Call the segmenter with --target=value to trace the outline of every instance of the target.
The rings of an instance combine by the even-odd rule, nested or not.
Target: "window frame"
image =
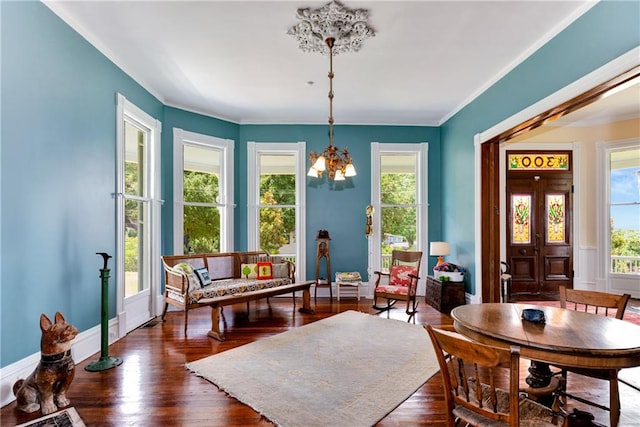
[[[638,284],[638,274],[626,274],[610,272],[611,259],[610,255],[611,251],[610,214],[610,199],[611,195],[610,180],[611,173],[610,164],[610,154],[615,151],[620,151],[631,148],[640,147],[640,138],[630,138],[621,140],[599,142],[596,147],[596,155],[597,159],[596,174],[598,184],[596,201],[598,206],[596,218],[597,230],[596,236],[597,240],[597,276],[600,281],[604,281],[604,288],[607,292],[618,293],[629,293],[634,297],[640,296],[640,288]]]
[[[368,264],[368,270],[369,282],[372,282],[373,272],[380,270],[381,266],[381,204],[381,156],[396,154],[401,155],[414,154],[417,160],[416,181],[416,201],[415,205],[417,210],[416,239],[416,250],[425,252],[429,235],[428,230],[428,142],[414,143],[387,143],[371,142],[371,204],[374,208],[373,223],[373,235],[368,238],[368,251],[369,255]],[[426,279],[427,273],[425,269],[428,264],[423,256],[423,262],[421,268],[421,278],[418,284],[418,293],[424,295],[426,288]]]
[[[296,281],[305,280],[306,276],[306,173],[305,166],[306,142],[287,142],[273,143],[249,141],[247,147],[247,250],[259,250],[259,240],[260,196],[260,186],[259,159],[261,154],[275,154],[279,155],[286,154],[295,156],[296,162],[296,233]]]
[[[173,193],[174,197],[173,216],[173,254],[183,254],[184,250],[184,182],[183,178],[184,166],[184,145],[191,145],[220,150],[221,154],[220,174],[219,178],[220,186],[220,201],[210,206],[219,208],[220,214],[220,252],[229,252],[234,250],[234,210],[235,206],[234,197],[234,141],[230,139],[225,139],[183,130],[179,128],[173,128]]]

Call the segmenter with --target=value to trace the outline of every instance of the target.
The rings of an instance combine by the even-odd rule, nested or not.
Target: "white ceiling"
[[[297,22],[296,10],[301,7],[320,8],[329,1],[45,1],[47,5],[109,58],[165,104],[239,123],[328,123],[328,57],[299,50],[294,37],[285,33]],[[370,9],[369,25],[376,31],[375,37],[366,40],[360,52],[340,54],[334,58],[334,115],[336,124],[375,124],[440,125],[592,6],[592,1],[515,1],[343,1],[345,7]]]

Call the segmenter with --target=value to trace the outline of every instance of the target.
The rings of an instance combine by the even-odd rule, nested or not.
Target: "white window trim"
[[[610,220],[610,153],[619,149],[635,147],[640,144],[640,138],[631,138],[614,141],[603,141],[596,144],[597,159],[596,170],[596,180],[597,184],[596,195],[596,201],[598,208],[596,214],[596,223],[597,231],[596,235],[597,249],[596,254],[597,260],[596,275],[599,288],[603,288],[606,292],[615,293],[628,293],[635,298],[640,298],[640,290],[638,286],[638,277],[634,275],[616,274],[610,272],[609,264],[610,244],[610,232],[609,228]]]
[[[222,211],[220,229],[220,252],[226,252],[235,250],[234,239],[234,141],[187,131],[177,128],[173,128],[173,192],[174,196],[173,211],[173,224],[174,254],[183,254],[183,208],[184,204],[183,193],[183,167],[184,163],[183,154],[183,148],[185,144],[205,146],[211,148],[216,148],[222,151],[220,176],[223,182],[220,197],[220,207]]]
[[[379,270],[381,256],[380,249],[381,245],[380,238],[381,223],[380,188],[380,179],[381,175],[380,158],[381,154],[390,154],[394,153],[405,154],[417,154],[419,162],[416,179],[418,200],[416,204],[418,208],[416,248],[424,253],[427,246],[428,232],[428,143],[385,143],[371,142],[371,203],[374,208],[373,223],[373,236],[368,238],[368,281],[371,285],[369,289],[369,296],[372,296],[373,272]],[[424,270],[428,264],[423,255],[421,270],[421,279],[418,285],[417,293],[424,296],[426,287],[426,274]]]
[[[159,275],[160,267],[161,206],[163,202],[160,198],[161,153],[161,122],[148,114],[125,98],[122,94],[118,93],[116,102],[117,106],[116,117],[116,249],[115,259],[116,265],[116,311],[118,318],[118,337],[124,337],[127,333],[127,327],[126,314],[124,310],[125,293],[124,242],[123,237],[125,205],[124,201],[125,187],[123,166],[125,158],[125,145],[124,122],[126,116],[149,130],[149,150],[151,170],[148,171],[148,193],[146,198],[150,202],[150,219],[152,226],[149,232],[151,233],[149,290],[151,297],[150,313],[158,316],[162,307],[162,296],[160,292],[160,279]]]
[[[306,281],[306,193],[305,189],[306,181],[305,159],[306,147],[306,142],[288,143],[258,143],[250,140],[247,144],[247,226],[247,250],[259,250],[258,244],[259,240],[259,230],[257,226],[259,222],[259,167],[258,160],[260,154],[294,154],[296,158],[296,198],[299,202],[296,206],[296,250],[297,254],[296,271],[296,281]]]

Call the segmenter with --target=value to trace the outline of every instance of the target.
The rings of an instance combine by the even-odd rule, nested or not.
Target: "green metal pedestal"
[[[108,354],[108,290],[110,271],[107,267],[108,259],[112,257],[105,253],[96,253],[104,258],[104,268],[100,270],[100,274],[102,286],[102,302],[101,325],[101,355],[100,359],[92,362],[84,368],[85,370],[93,372],[107,370],[122,364],[122,359],[117,357],[110,357]]]

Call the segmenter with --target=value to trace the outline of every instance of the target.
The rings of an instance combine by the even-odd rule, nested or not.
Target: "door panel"
[[[538,293],[539,289],[539,266],[536,248],[537,222],[531,219],[538,216],[536,202],[538,195],[537,190],[532,188],[531,178],[510,179],[507,184],[508,192],[507,198],[508,204],[507,254],[507,262],[512,266],[512,292]]]
[[[544,217],[540,219],[544,229],[544,233],[541,238],[541,255],[544,260],[544,267],[541,288],[541,292],[557,292],[560,285],[572,288],[573,267],[572,256],[573,252],[571,231],[572,215],[571,193],[572,183],[571,178],[550,176],[541,178],[539,182],[543,196],[544,210]]]
[[[570,171],[536,170],[507,170],[507,262],[511,265],[512,277],[512,294],[538,295],[557,292],[560,285],[572,288],[573,284],[572,209],[572,176]]]

